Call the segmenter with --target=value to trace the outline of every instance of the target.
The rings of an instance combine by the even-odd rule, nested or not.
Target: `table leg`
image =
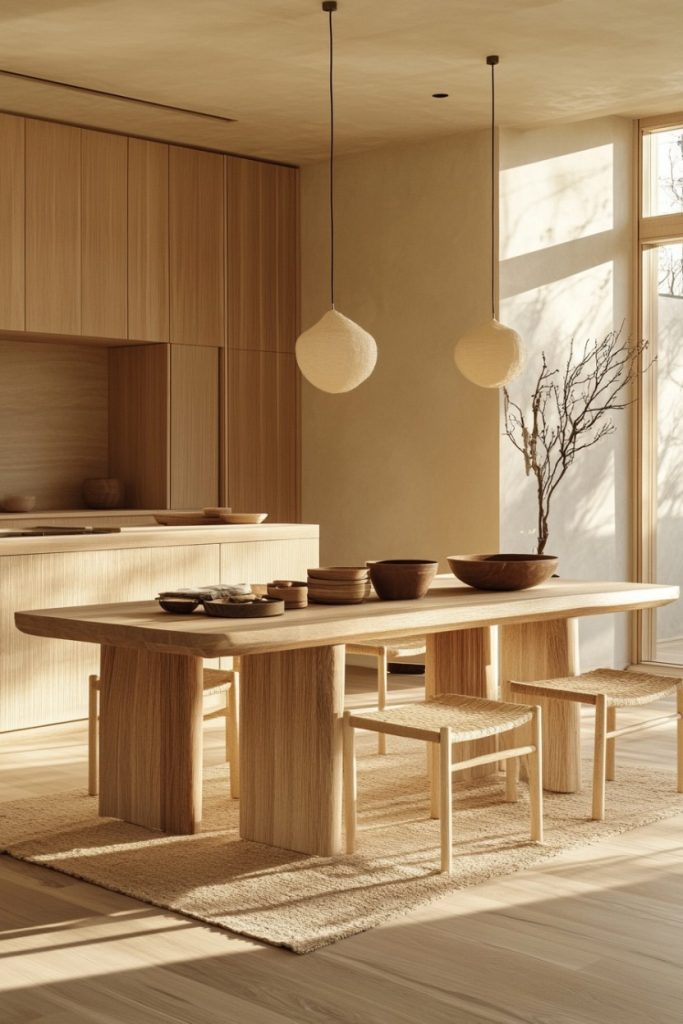
[[[341,852],[342,726],[345,647],[337,645],[275,653],[243,656],[240,693],[240,755],[241,777],[240,831],[243,838],[296,851],[327,856]]]
[[[579,674],[578,637],[578,619],[561,619],[500,626],[500,674],[503,699],[509,699],[506,683],[509,679],[524,681],[537,680]],[[580,734],[580,704],[534,697],[533,702],[542,706],[543,722],[543,766],[544,788],[556,792],[574,792],[581,789]]]
[[[201,819],[202,783],[202,660],[194,657],[104,646],[101,650],[100,731],[100,815],[122,818],[133,823],[175,834],[189,834],[198,830]]]
[[[498,685],[496,627],[479,627],[427,635],[426,673],[426,693],[428,697],[448,693],[464,694],[495,699]],[[496,750],[496,737],[484,739],[457,745],[457,759],[464,760]],[[492,774],[496,769],[495,765],[484,765],[458,772],[458,780],[466,780]]]

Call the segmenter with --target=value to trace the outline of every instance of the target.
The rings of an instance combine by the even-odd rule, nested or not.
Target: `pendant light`
[[[357,324],[336,310],[334,290],[334,262],[335,248],[334,225],[334,103],[333,80],[333,33],[332,16],[337,8],[337,0],[323,0],[322,11],[329,14],[329,96],[330,100],[329,195],[330,235],[330,308],[316,324],[301,334],[296,343],[296,359],[302,374],[310,383],[320,390],[331,393],[347,392],[355,388],[373,372],[377,358],[377,346],[372,336]]]
[[[523,360],[522,341],[516,331],[502,324],[496,319],[495,298],[495,80],[495,67],[499,62],[499,56],[491,55],[486,57],[486,62],[491,68],[491,319],[462,336],[455,345],[454,358],[457,368],[469,380],[479,386],[487,388],[502,388],[520,373]]]

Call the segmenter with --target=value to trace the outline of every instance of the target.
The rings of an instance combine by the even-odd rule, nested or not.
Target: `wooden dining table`
[[[189,834],[200,829],[202,809],[202,672],[204,659],[240,656],[242,668],[240,705],[241,771],[240,832],[245,839],[312,854],[331,855],[341,851],[342,721],[346,644],[372,638],[426,635],[426,694],[455,692],[495,698],[508,678],[527,680],[579,673],[578,622],[581,617],[664,605],[679,598],[679,587],[625,582],[586,582],[557,579],[525,591],[485,592],[472,589],[450,577],[437,577],[426,598],[412,601],[383,601],[373,598],[359,605],[315,605],[262,619],[216,618],[197,612],[188,616],[167,614],[153,601],[15,612],[16,627],[27,634],[101,645],[100,758],[99,813],[170,833]],[[540,700],[544,707],[545,788],[572,793],[581,787],[577,704]]]

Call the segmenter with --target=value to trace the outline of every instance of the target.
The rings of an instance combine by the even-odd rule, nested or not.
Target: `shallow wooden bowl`
[[[448,557],[448,562],[454,576],[475,589],[495,591],[506,591],[526,589],[540,584],[548,580],[557,568],[558,560],[557,556],[545,555],[499,553],[495,554],[457,555]]]
[[[203,601],[204,610],[208,616],[243,618],[276,616],[283,614],[285,610],[285,601],[269,598],[255,602],[232,602],[216,599]]]
[[[373,562],[369,563],[370,580],[380,600],[405,600],[418,599],[425,596],[438,568],[438,562],[433,560],[413,559],[394,559]]]

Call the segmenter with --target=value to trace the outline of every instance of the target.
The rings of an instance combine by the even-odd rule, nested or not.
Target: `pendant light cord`
[[[491,68],[491,310],[492,320],[496,317],[495,302],[495,66],[498,61],[498,56],[486,58]]]
[[[334,102],[333,79],[333,56],[334,52],[333,41],[333,27],[332,16],[336,6],[330,4],[328,8],[329,22],[329,87],[330,109],[330,143],[329,160],[330,164],[329,181],[330,235],[330,296],[331,308],[335,309],[335,301],[334,284],[335,278],[334,269],[335,247],[334,200]]]

